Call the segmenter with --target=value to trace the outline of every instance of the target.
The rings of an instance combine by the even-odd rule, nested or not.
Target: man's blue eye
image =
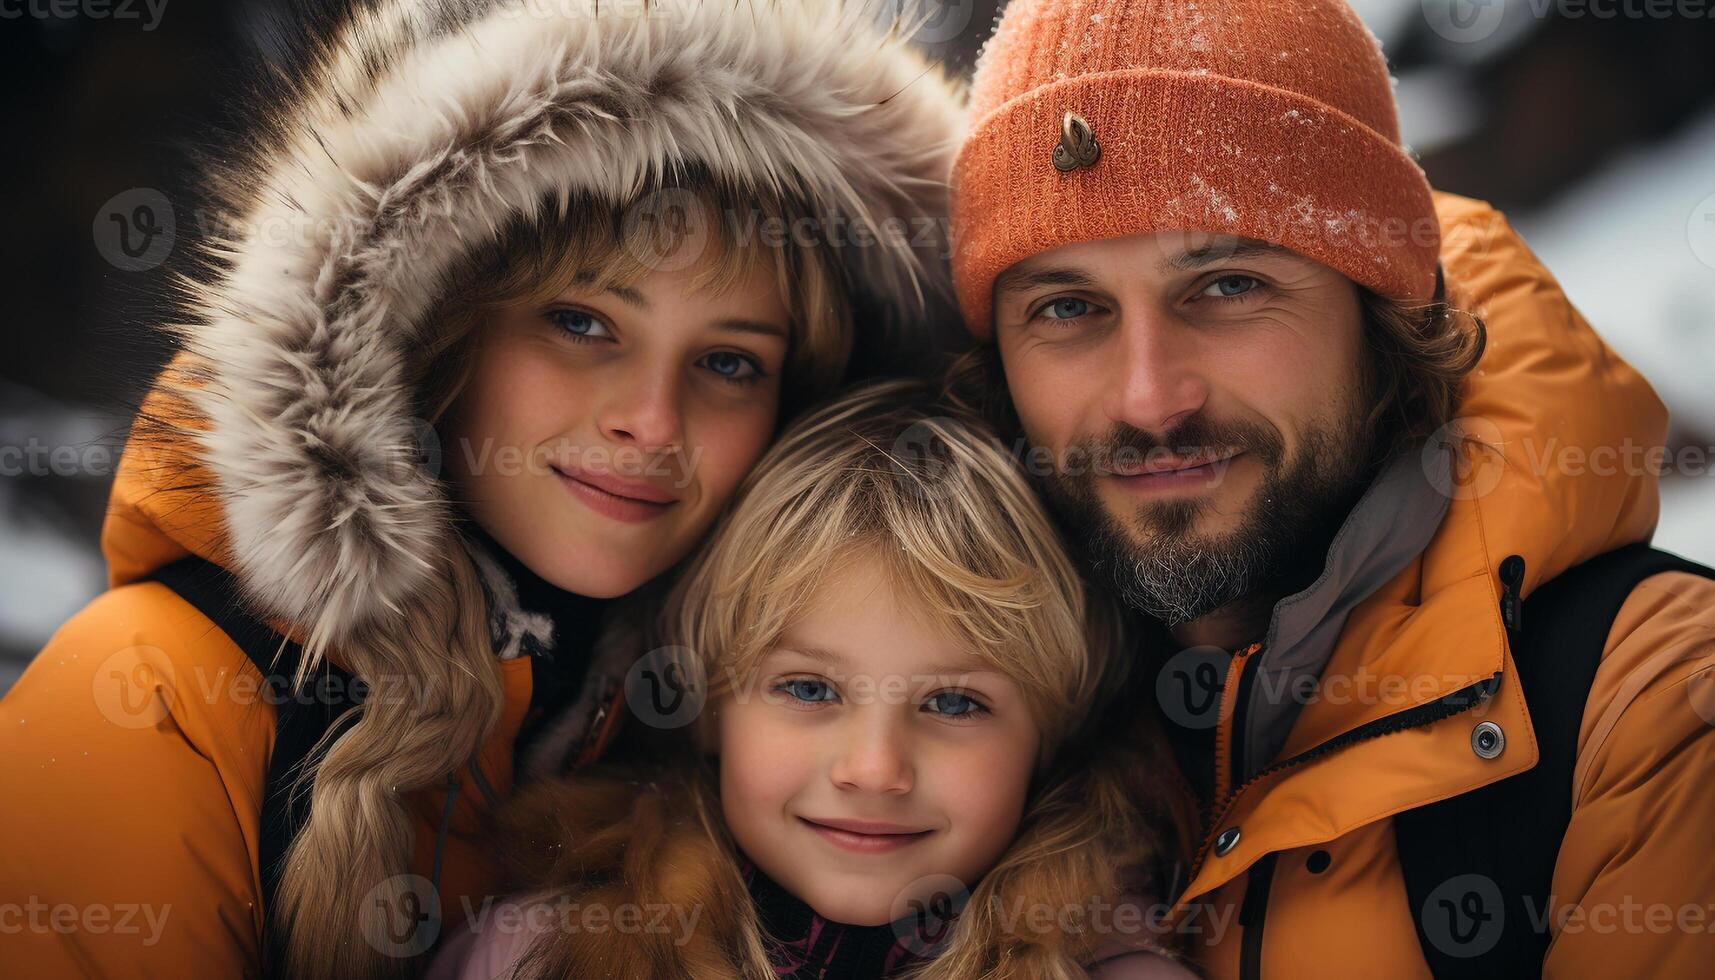
[[[1044,308],[1043,313],[1050,319],[1071,319],[1088,314],[1091,305],[1085,300],[1073,298],[1063,298],[1054,301]]]
[[[1222,298],[1229,298],[1238,296],[1250,291],[1258,286],[1260,282],[1252,277],[1239,275],[1223,276],[1213,282],[1205,291],[1205,295],[1216,295]]]
[[[779,687],[789,695],[799,700],[807,702],[818,702],[832,700],[833,694],[831,686],[825,682],[807,679],[795,679],[783,683]]]

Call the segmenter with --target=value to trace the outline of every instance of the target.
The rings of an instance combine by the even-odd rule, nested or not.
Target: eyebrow
[[[787,329],[777,324],[738,317],[734,318],[723,318],[714,322],[716,328],[731,332],[754,334],[789,340],[790,336]],[[648,312],[652,308],[646,297],[639,291],[632,287],[613,285],[605,288],[604,292],[610,294],[643,312]]]
[[[716,321],[715,326],[721,329],[734,332],[757,334],[783,339],[790,339],[787,330],[777,324],[739,318],[727,318]]]
[[[823,648],[787,643],[781,643],[769,655],[795,653],[829,666],[839,667],[848,665],[847,658],[833,651]],[[916,674],[972,674],[979,673],[1000,674],[1001,671],[977,661],[960,664],[950,664],[938,663],[925,666],[912,672]]]
[[[1186,250],[1167,257],[1161,262],[1161,269],[1168,271],[1193,271],[1227,260],[1263,256],[1297,256],[1292,251],[1276,244],[1250,239],[1241,239],[1231,245],[1218,241],[1212,242],[1202,248]]]
[[[1229,246],[1216,240],[1201,248],[1185,250],[1164,258],[1158,265],[1164,271],[1194,271],[1223,261],[1262,256],[1284,256],[1297,257],[1297,253],[1275,244],[1252,239],[1242,239]],[[996,296],[1048,286],[1059,287],[1086,287],[1098,285],[1096,279],[1087,273],[1073,267],[1052,267],[1037,270],[1025,269],[1009,269],[995,278],[994,292]]]
[[[1001,273],[995,280],[994,291],[997,296],[1009,293],[1020,292],[1044,286],[1092,286],[1096,284],[1095,278],[1079,270],[1064,267],[1035,270],[1024,270],[1014,269]]]

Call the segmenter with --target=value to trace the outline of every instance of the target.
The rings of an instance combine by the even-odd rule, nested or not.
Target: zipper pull
[[[1522,630],[1522,599],[1520,593],[1525,572],[1525,561],[1520,555],[1511,555],[1504,559],[1499,568],[1499,574],[1503,589],[1501,604],[1501,610],[1504,624],[1510,633],[1517,634]]]

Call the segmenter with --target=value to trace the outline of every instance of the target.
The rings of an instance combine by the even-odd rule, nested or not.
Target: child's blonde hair
[[[1088,932],[1033,932],[1014,906],[1047,903],[1056,912],[1120,898],[1122,872],[1148,868],[1157,860],[1155,739],[1145,725],[1098,728],[1092,720],[1130,681],[1115,609],[1087,589],[1022,469],[979,418],[924,381],[894,380],[859,387],[810,414],[790,429],[746,479],[729,514],[668,596],[657,639],[705,679],[708,702],[741,683],[812,601],[829,568],[869,556],[881,561],[901,593],[921,603],[975,656],[1011,677],[1022,689],[1044,737],[1031,796],[1014,845],[977,884],[944,950],[912,975],[919,978],[1077,977],[1100,938]],[[632,946],[566,933],[532,946],[519,975],[772,978],[766,942],[739,871],[737,852],[722,823],[716,775],[684,741],[649,754],[676,759],[641,782],[637,768],[527,792],[512,812],[512,832],[527,844],[512,859],[524,887],[580,893],[582,902],[664,902],[700,907],[704,926],[695,942],[668,942],[664,937],[627,937]],[[697,719],[697,742],[708,744],[710,711]]]

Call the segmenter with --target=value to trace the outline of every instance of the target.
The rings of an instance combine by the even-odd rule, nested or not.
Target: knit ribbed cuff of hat
[[[987,338],[991,329],[991,289],[997,274],[1024,258],[1067,244],[1144,233],[1198,230],[1276,243],[1323,263],[1377,293],[1407,303],[1427,302],[1433,294],[1440,238],[1429,185],[1420,167],[1395,143],[1343,111],[1294,92],[1208,73],[1136,69],[1076,76],[1032,89],[976,121],[954,165],[954,277],[961,307],[972,334]],[[1088,121],[1101,151],[1095,164],[1062,173],[1052,160],[1068,110]]]

